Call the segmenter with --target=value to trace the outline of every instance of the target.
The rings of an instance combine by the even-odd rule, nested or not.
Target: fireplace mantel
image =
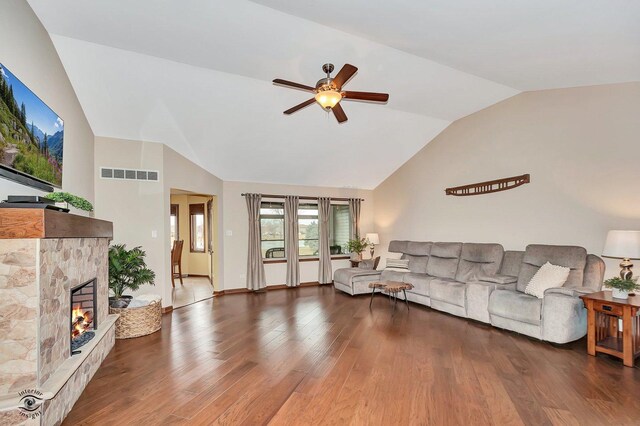
[[[1,208],[0,213],[0,239],[23,239],[34,238],[39,239],[62,238],[104,238],[113,239],[113,226],[111,222],[83,216],[47,209],[13,208]]]

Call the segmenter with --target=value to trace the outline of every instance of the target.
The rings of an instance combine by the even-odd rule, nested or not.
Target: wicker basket
[[[109,308],[110,313],[119,315],[115,325],[115,335],[116,339],[125,339],[138,337],[148,335],[160,330],[162,314],[161,309],[161,303],[155,301],[148,305],[134,308]]]

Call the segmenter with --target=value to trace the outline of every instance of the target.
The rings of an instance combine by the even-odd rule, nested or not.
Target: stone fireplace
[[[22,209],[0,209],[0,424],[59,424],[66,416],[99,366],[115,343],[115,321],[117,316],[108,314],[108,248],[112,233],[111,223],[94,219],[48,210]],[[39,408],[28,417],[24,409],[25,392],[35,394]],[[72,352],[72,342],[80,343]]]

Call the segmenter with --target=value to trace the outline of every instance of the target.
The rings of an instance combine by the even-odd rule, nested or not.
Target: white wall
[[[63,190],[83,197],[93,202],[94,198],[93,171],[94,147],[94,136],[61,62],[48,34],[25,0],[3,0],[0,6],[0,61],[64,120]],[[41,191],[0,178],[0,200],[5,200],[7,195],[41,195]]]
[[[155,143],[124,140],[97,137],[95,148],[95,190],[96,194],[95,213],[97,218],[112,221],[114,229],[113,244],[126,244],[129,249],[140,245],[146,253],[146,263],[156,274],[155,287],[145,286],[139,293],[155,293],[163,296],[163,306],[170,305],[171,293],[166,294],[165,269],[164,253],[168,248],[169,243],[165,244],[163,192],[163,145]],[[100,179],[100,167],[117,167],[150,170],[159,170],[159,182],[109,179]],[[151,236],[154,231],[156,236]]]
[[[376,208],[374,221],[384,248],[391,238],[436,241],[497,242],[509,249],[523,249],[530,243],[583,245],[590,253],[601,254],[606,234],[609,229],[640,229],[640,83],[631,83],[523,93],[455,122],[375,189]],[[445,196],[444,188],[523,174],[531,173],[531,183],[505,192],[467,197]],[[609,260],[607,275],[615,275],[619,261]]]
[[[95,166],[96,217],[114,222],[114,243],[124,243],[129,248],[140,246],[147,252],[146,262],[156,275],[155,286],[146,286],[138,292],[160,294],[163,298],[163,306],[172,305],[172,290],[170,272],[170,188],[176,188],[196,192],[222,196],[222,184],[220,180],[167,147],[157,143],[96,137]],[[100,179],[100,167],[119,167],[159,171],[159,182]],[[224,274],[220,259],[216,266],[217,278],[221,280]]]
[[[233,234],[224,236],[224,260],[226,274],[224,285],[225,289],[246,288],[247,247],[248,241],[248,221],[246,203],[242,193],[257,193],[279,195],[291,195],[319,197],[323,196],[347,198],[352,197],[360,197],[364,199],[361,209],[361,233],[375,232],[373,222],[374,201],[373,192],[369,190],[268,184],[224,181],[224,207],[223,212],[224,232]],[[286,283],[286,263],[277,263],[275,264],[265,264],[265,270],[267,285],[281,285]],[[318,262],[314,261],[300,262],[301,282],[314,282],[318,280]],[[349,266],[349,260],[333,260],[333,269]]]

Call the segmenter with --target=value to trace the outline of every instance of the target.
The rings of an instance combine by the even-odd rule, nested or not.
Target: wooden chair
[[[180,280],[181,285],[183,285],[181,266],[181,259],[184,240],[175,240],[171,252],[171,273],[172,287],[175,287],[175,281],[176,275]],[[176,265],[178,269],[177,274],[175,270]]]

